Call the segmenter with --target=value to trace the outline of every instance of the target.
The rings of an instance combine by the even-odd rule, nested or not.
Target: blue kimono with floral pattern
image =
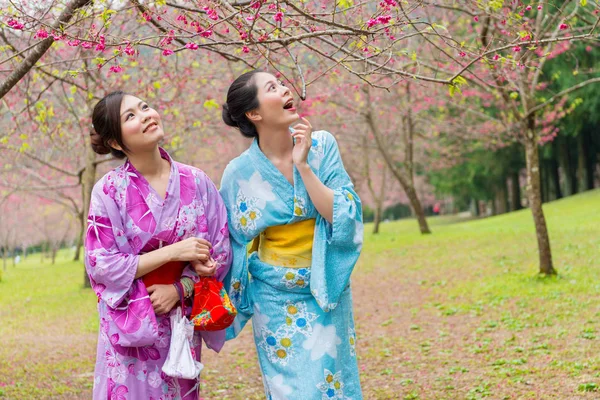
[[[329,223],[316,210],[309,196],[298,171],[294,167],[293,186],[261,151],[256,139],[248,150],[229,163],[223,175],[220,191],[228,211],[228,222],[233,253],[232,267],[224,282],[239,313],[226,335],[229,340],[237,335],[252,317],[254,336],[267,398],[277,400],[362,399],[355,349],[356,338],[353,318],[350,276],[360,253],[363,237],[362,209],[360,201],[344,168],[335,138],[327,131],[319,131],[312,134],[312,146],[308,156],[309,165],[322,182],[334,191],[333,222]],[[269,228],[298,223],[310,219],[314,219],[314,233],[309,267],[297,268],[260,258],[259,252],[247,253],[248,245]]]

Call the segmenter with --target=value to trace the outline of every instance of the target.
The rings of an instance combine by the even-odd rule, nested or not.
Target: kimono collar
[[[172,198],[175,194],[179,198],[179,171],[176,164],[164,148],[159,147],[161,158],[167,160],[170,164],[170,174],[164,201],[165,201],[170,197]],[[158,196],[158,195],[150,186],[148,182],[142,174],[130,162],[128,158],[124,166],[124,168],[128,173],[133,184],[135,184],[144,196],[145,199],[151,190],[153,192]]]

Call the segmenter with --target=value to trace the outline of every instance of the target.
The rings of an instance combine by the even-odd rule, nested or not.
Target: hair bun
[[[222,111],[222,118],[225,123],[229,126],[234,127],[239,127],[238,123],[235,121],[231,114],[228,106],[226,102],[225,104],[222,105],[223,110]]]
[[[111,152],[111,148],[104,144],[104,143],[100,135],[92,128],[90,131],[91,146],[93,151],[98,154],[103,155],[108,154]]]

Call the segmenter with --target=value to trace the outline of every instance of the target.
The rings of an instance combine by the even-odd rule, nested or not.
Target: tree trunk
[[[588,190],[587,183],[588,182],[587,173],[588,172],[587,167],[588,162],[587,161],[587,150],[585,144],[585,140],[584,133],[581,131],[577,137],[578,154],[577,177],[577,191],[582,192]]]
[[[80,253],[81,253],[81,249],[83,245],[83,240],[84,234],[86,231],[86,221],[83,217],[83,212],[80,212],[77,219],[79,223],[79,234],[76,239],[74,244],[76,248],[75,253],[73,260],[74,261],[79,261],[81,256]]]
[[[558,150],[556,145],[554,155],[554,156],[550,162],[550,167],[551,179],[552,185],[555,191],[556,199],[562,199],[563,195],[560,184],[560,177],[558,157]]]
[[[51,249],[51,265],[54,265],[56,260],[57,250],[58,252],[58,246],[53,245]]]
[[[567,197],[573,194],[573,186],[571,169],[571,165],[569,155],[569,150],[567,140],[566,138],[562,139],[557,139],[558,160],[560,168],[559,172],[561,183],[562,181],[561,191],[564,196]]]
[[[376,204],[374,212],[374,221],[373,234],[378,234],[379,232],[379,226],[381,221],[382,209],[381,203],[377,202],[376,203]]]
[[[586,173],[587,180],[586,187],[588,191],[594,189],[594,179],[596,164],[598,161],[597,155],[590,149],[593,149],[594,143],[591,136],[589,132],[585,131],[584,141],[588,154],[586,168],[587,172]]]
[[[404,189],[410,202],[411,207],[418,222],[421,234],[431,234],[424,212],[415,190],[414,187],[410,186],[405,188]]]
[[[521,202],[521,194],[519,176],[519,172],[512,173],[510,178],[511,182],[511,211],[515,211],[519,210],[523,208]]]
[[[480,216],[480,212],[478,204],[478,201],[472,198],[471,197],[470,203],[470,207],[469,205],[471,215],[475,217],[479,217]]]
[[[414,188],[412,173],[412,164],[409,160],[408,164],[409,176],[405,177],[397,166],[384,143],[384,139],[375,120],[369,98],[368,111],[365,115],[365,118],[374,135],[378,148],[388,167],[392,172],[409,198],[412,210],[417,218],[421,234],[431,234],[431,231],[428,226],[422,206]],[[412,129],[409,125],[409,130]]]
[[[86,165],[82,173],[81,179],[82,195],[83,202],[80,223],[80,231],[81,233],[78,244],[78,248],[75,259],[78,260],[79,252],[79,243],[82,243],[86,230],[92,190],[95,183],[96,171],[97,165],[95,161],[96,155],[91,149],[91,147],[89,135],[84,135],[86,142]],[[83,272],[84,274],[84,287],[92,287],[88,276],[84,266]]]
[[[538,140],[535,123],[535,115],[533,114],[527,118],[527,132],[525,140],[527,180],[527,189],[530,206],[533,216],[536,232],[539,256],[539,272],[546,275],[555,275],[556,272],[553,266],[549,237],[545,217],[543,211],[541,199],[539,156]]]
[[[506,186],[505,184],[500,186],[496,189],[495,196],[495,211],[496,211],[495,215],[503,214],[507,212],[508,208],[507,203],[507,199]]]

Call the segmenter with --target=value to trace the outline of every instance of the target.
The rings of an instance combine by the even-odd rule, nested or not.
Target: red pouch
[[[194,291],[194,298],[191,315],[191,321],[194,325],[194,330],[205,331],[216,331],[225,329],[232,324],[237,313],[237,311],[230,301],[229,297],[223,286],[222,282],[213,277],[200,277],[199,282],[195,284]]]

